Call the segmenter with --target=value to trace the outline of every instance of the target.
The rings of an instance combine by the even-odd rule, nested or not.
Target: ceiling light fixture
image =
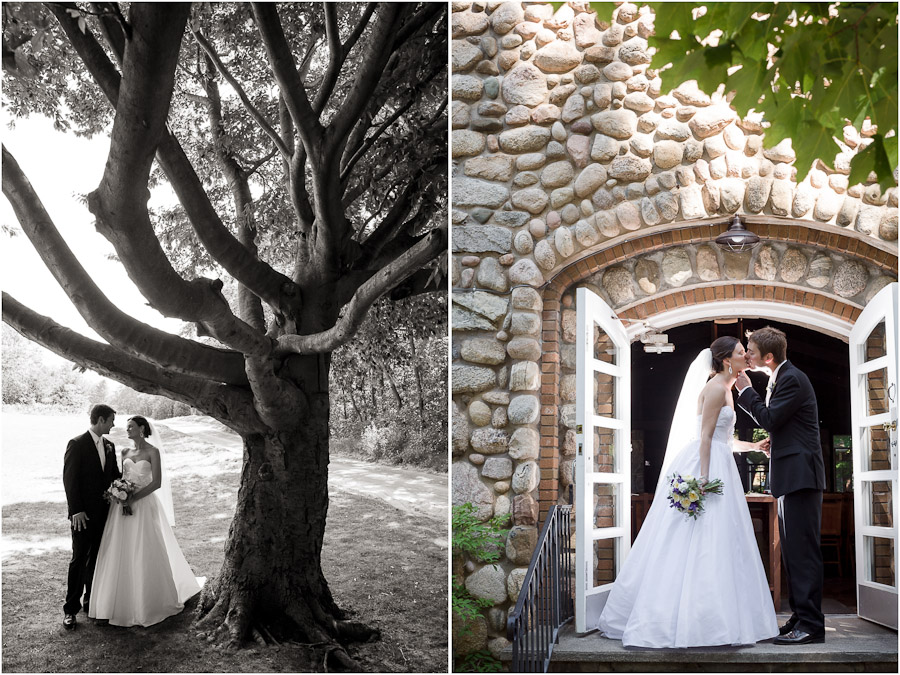
[[[734,252],[739,252],[750,251],[758,244],[760,240],[759,236],[745,228],[739,215],[735,215],[730,225],[727,230],[715,239],[716,244],[722,248]]]

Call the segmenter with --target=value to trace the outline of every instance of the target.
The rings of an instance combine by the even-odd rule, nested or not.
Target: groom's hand
[[[85,512],[80,512],[72,516],[72,528],[76,531],[80,531],[87,528],[87,522],[89,518]]]
[[[749,386],[751,386],[751,382],[745,371],[741,371],[738,376],[735,382],[735,386],[739,392],[740,391]]]
[[[766,438],[758,442],[758,447],[759,451],[764,452],[767,457],[771,457],[770,444],[770,438]]]

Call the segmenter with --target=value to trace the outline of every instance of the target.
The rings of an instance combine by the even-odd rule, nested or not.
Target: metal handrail
[[[554,647],[557,641],[560,628],[574,616],[570,521],[571,505],[553,505],[543,525],[540,537],[528,567],[516,605],[507,620],[507,637],[512,644],[512,661],[509,672],[547,672]]]

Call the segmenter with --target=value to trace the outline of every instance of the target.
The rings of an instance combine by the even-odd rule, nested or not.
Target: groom
[[[116,462],[115,448],[112,442],[103,438],[114,427],[115,412],[109,405],[94,405],[90,412],[90,426],[87,432],[69,441],[65,452],[63,478],[68,505],[68,514],[71,522],[73,554],[68,571],[68,583],[63,624],[66,630],[74,630],[76,626],[75,616],[82,607],[81,599],[84,592],[83,610],[88,611],[93,576],[101,540],[109,508],[102,496],[113,480],[122,477]]]
[[[789,601],[793,616],[780,628],[775,644],[824,643],[824,616],[821,609],[823,578],[823,565],[820,544],[822,498],[825,482],[820,440],[816,397],[808,377],[786,359],[787,340],[783,331],[766,326],[750,335],[746,355],[749,366],[754,369],[766,366],[771,372],[765,401],[755,392],[745,372],[740,374],[735,384],[739,392],[738,402],[770,435],[770,485],[772,494],[777,497],[782,553],[789,589]]]

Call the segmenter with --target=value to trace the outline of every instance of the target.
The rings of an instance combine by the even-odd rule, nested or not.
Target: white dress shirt
[[[767,407],[768,407],[775,384],[778,372],[784,363],[783,360],[776,368],[769,377],[769,381],[767,386],[765,403]]]
[[[775,384],[777,373],[785,362],[786,361],[782,361],[771,374],[767,386],[765,401],[767,408],[771,397],[771,394]],[[753,385],[748,383],[745,387],[738,389],[738,396],[742,395],[744,391]]]
[[[102,437],[97,435],[93,430],[89,429],[89,432],[93,440],[98,452],[102,469],[105,471],[105,448]]]

